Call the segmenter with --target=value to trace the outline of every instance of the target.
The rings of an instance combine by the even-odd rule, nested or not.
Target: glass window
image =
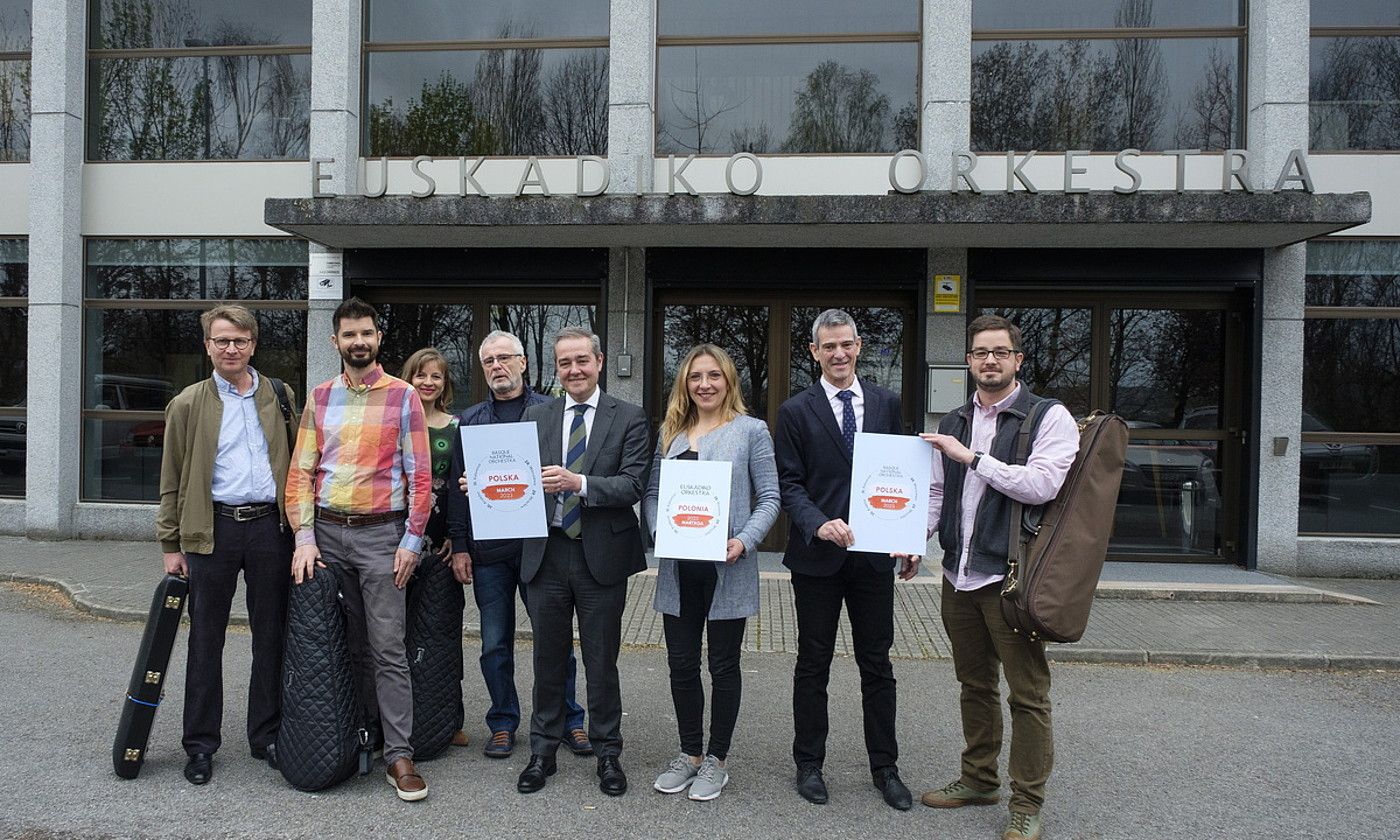
[[[29,160],[31,94],[31,65],[29,59],[32,26],[29,0],[0,0],[0,162],[20,162]]]
[[[1091,409],[1091,380],[1092,310],[1085,308],[1055,307],[1018,307],[983,310],[980,314],[994,314],[1008,318],[1022,330],[1024,359],[1018,378],[1038,396],[1058,398],[1075,417],[1086,416]]]
[[[1332,240],[1308,243],[1304,345],[1302,444],[1300,452],[1300,532],[1310,533],[1400,534],[1400,241],[1358,241]]]
[[[30,50],[32,34],[31,0],[0,0],[0,52],[26,52]]]
[[[607,137],[608,60],[608,3],[604,0],[490,0],[483,4],[458,4],[429,0],[395,3],[367,0],[369,28],[365,49],[363,147],[366,156],[560,155],[605,154]],[[404,49],[414,42],[422,42],[422,49]]]
[[[509,50],[406,52],[384,52],[367,54],[369,115],[367,132],[369,155],[411,156],[421,154],[446,157],[468,155],[563,155],[604,154],[607,146],[608,57],[606,49],[531,49]]]
[[[1400,537],[1400,445],[1310,442],[1305,436],[1300,455],[1300,496],[1299,529],[1301,533],[1332,534],[1369,534]]]
[[[97,500],[156,501],[165,406],[178,391],[211,375],[198,315],[218,300],[241,300],[254,311],[260,329],[252,364],[263,375],[280,378],[292,387],[300,400],[305,394],[307,245],[299,240],[90,240],[87,245],[84,316],[84,461],[82,498]]]
[[[0,496],[23,496],[25,492],[26,419],[28,335],[26,296],[28,291],[27,264],[27,241],[22,239],[0,239]]]
[[[1021,0],[973,0],[973,28],[979,30],[1012,29],[1058,29],[1148,27],[1231,27],[1243,24],[1243,4],[1236,0],[1099,0],[1042,0],[1029,4]]]
[[[916,43],[845,44],[662,47],[659,51],[657,103],[657,151],[662,154],[728,154],[738,152],[846,153],[890,152],[918,146],[918,116],[917,97],[918,48]]]
[[[913,327],[907,320],[908,310],[894,307],[869,307],[849,306],[843,308],[855,319],[862,341],[861,353],[857,361],[857,375],[864,381],[871,382],[903,395],[904,354],[906,330]],[[820,366],[810,352],[812,324],[826,306],[793,306],[789,320],[790,344],[789,389],[794,394],[816,383],[821,376]]]
[[[1310,89],[1310,146],[1315,150],[1339,150],[1352,149],[1385,150],[1400,149],[1400,71],[1400,37],[1315,37],[1311,38]]]
[[[310,0],[225,3],[214,0],[93,0],[90,37],[92,52],[89,73],[89,160],[259,160],[304,158],[308,155],[310,75]]]
[[[311,41],[311,0],[159,0],[92,0],[89,22],[89,35],[92,49],[158,49],[218,46],[308,45]]]
[[[661,36],[746,35],[919,32],[920,4],[914,0],[874,0],[857,4],[836,0],[808,0],[802,4],[801,15],[794,14],[791,3],[780,0],[744,0],[740,2],[712,2],[698,3],[691,0],[658,0],[658,31]]]
[[[1225,334],[1224,310],[1137,309],[1109,309],[1109,359],[1108,381],[1110,410],[1122,416],[1134,428],[1217,428],[1224,372],[1223,346],[1219,338]]]
[[[1393,0],[1348,0],[1342,3],[1335,0],[1311,0],[1311,25],[1315,27],[1324,26],[1400,26],[1400,5]]]
[[[976,151],[1088,149],[1092,150],[1193,148],[1220,149],[1236,146],[1242,138],[1241,41],[1233,38],[1172,39],[1134,38],[1001,41],[976,41],[973,45],[972,82],[972,146]]]
[[[690,304],[665,306],[663,316],[664,368],[661,399],[667,402],[681,362],[690,349],[700,343],[712,343],[726,350],[734,361],[739,376],[742,393],[749,415],[767,420],[769,393],[768,373],[769,365],[771,306],[761,305]]]
[[[377,42],[472,40],[491,40],[511,38],[570,38],[584,36],[607,37],[609,26],[609,3],[605,0],[489,0],[485,2],[463,3],[446,0],[396,0],[392,1],[368,0],[368,39]]]
[[[510,331],[522,340],[527,361],[527,384],[539,393],[555,396],[562,395],[563,391],[557,379],[555,359],[553,350],[555,337],[560,329],[570,326],[585,327],[595,334],[599,333],[596,306],[589,304],[507,304],[491,306],[491,328]]]

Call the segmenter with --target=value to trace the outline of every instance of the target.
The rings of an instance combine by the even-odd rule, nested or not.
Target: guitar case
[[[410,738],[415,760],[434,758],[449,746],[455,732],[464,726],[461,686],[463,675],[463,611],[465,603],[462,585],[454,577],[449,566],[430,550],[424,557],[408,586],[406,646],[413,692],[413,726]]]
[[[156,588],[124,703],[113,747],[113,764],[116,775],[125,779],[137,778],[144,762],[150,734],[155,715],[162,698],[167,670],[190,586],[186,579],[167,574]]]
[[[358,772],[368,774],[370,763],[369,739],[356,692],[356,681],[349,651],[347,625],[336,570],[331,566],[315,569],[313,577],[290,587],[282,681],[282,711],[277,743],[278,768],[289,784],[302,791],[317,791],[332,787]]]

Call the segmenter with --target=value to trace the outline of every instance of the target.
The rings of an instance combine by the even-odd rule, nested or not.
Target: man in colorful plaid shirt
[[[388,780],[403,801],[419,801],[427,796],[426,782],[416,771],[409,739],[413,723],[412,691],[405,642],[406,598],[404,588],[417,566],[432,500],[430,458],[425,420],[420,400],[411,385],[384,372],[377,359],[382,337],[374,308],[356,297],[343,302],[334,313],[332,341],[344,361],[343,374],[314,388],[308,399],[292,454],[286,492],[287,517],[297,542],[291,571],[296,584],[313,575],[316,565],[335,564],[349,618],[351,656],[359,668],[372,668],[374,695],[361,697],[367,711],[379,710]],[[368,686],[362,669],[360,686]]]

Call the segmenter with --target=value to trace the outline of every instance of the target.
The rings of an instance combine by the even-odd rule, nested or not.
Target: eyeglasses
[[[998,360],[1005,360],[1018,351],[1003,347],[989,350],[984,348],[978,348],[971,351],[967,354],[972,358],[979,361],[987,359],[989,355]]]
[[[524,356],[520,353],[513,353],[511,354],[501,354],[482,358],[481,361],[483,368],[489,368],[498,363],[503,364],[507,364],[511,359]]]
[[[231,346],[239,350],[246,350],[253,343],[251,339],[242,337],[232,338],[221,337],[210,339],[211,343],[219,350],[226,350]]]

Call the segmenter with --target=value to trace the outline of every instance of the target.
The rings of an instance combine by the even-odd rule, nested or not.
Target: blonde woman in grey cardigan
[[[658,777],[653,788],[666,794],[689,789],[689,799],[705,801],[717,798],[730,777],[725,764],[739,710],[741,694],[740,649],[748,616],[757,614],[759,604],[757,546],[779,516],[780,496],[773,447],[766,424],[747,415],[735,366],[724,349],[706,343],[693,348],[682,361],[672,389],[642,509],[652,536],[656,533],[660,463],[665,458],[732,462],[730,532],[724,564],[661,558],[654,608],[663,614],[672,692],[682,751]],[[712,686],[710,742],[704,747],[704,693],[700,672],[702,642],[707,633]]]

